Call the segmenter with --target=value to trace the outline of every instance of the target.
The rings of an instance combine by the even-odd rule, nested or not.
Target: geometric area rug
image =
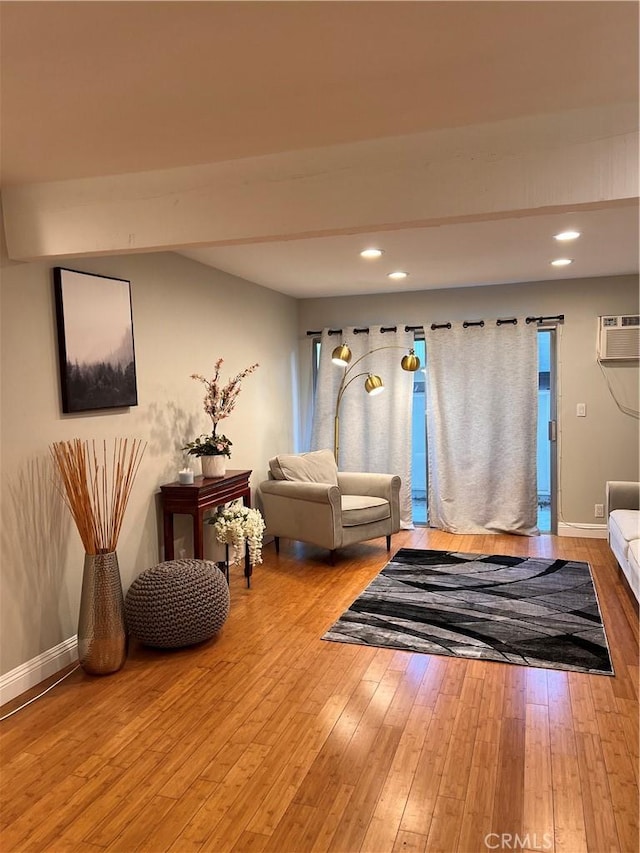
[[[613,669],[589,564],[585,562],[402,548],[321,639],[330,641],[392,648],[414,652],[486,660],[551,669],[613,675]]]

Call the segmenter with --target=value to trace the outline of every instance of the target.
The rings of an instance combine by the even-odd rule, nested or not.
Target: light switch
[[[577,403],[576,406],[576,415],[579,417],[586,417],[586,404],[584,403]]]

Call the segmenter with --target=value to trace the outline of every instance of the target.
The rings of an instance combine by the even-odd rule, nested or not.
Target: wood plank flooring
[[[592,539],[456,536],[419,528],[393,537],[393,550],[403,546],[504,554],[554,556],[591,562],[616,672],[614,678],[423,655],[320,641],[320,637],[388,561],[383,539],[350,547],[330,566],[325,551],[283,541],[279,557],[269,544],[248,591],[238,566],[231,571],[231,615],[217,639],[200,646],[167,653],[134,646],[122,671],[109,677],[91,678],[79,670],[40,699],[1,724],[1,851],[190,853],[194,851],[384,853],[473,853],[504,849],[561,853],[638,852],[638,610],[605,541]]]

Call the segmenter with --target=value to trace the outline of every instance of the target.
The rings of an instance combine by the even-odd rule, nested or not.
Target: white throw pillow
[[[285,454],[275,457],[269,461],[270,470],[274,479],[323,483],[338,485],[337,472],[337,466],[332,451],[327,449],[300,454]]]

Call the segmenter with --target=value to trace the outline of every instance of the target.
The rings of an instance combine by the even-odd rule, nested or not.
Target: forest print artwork
[[[63,412],[67,413],[137,405],[137,394],[130,285],[128,281],[54,267],[54,278]]]

